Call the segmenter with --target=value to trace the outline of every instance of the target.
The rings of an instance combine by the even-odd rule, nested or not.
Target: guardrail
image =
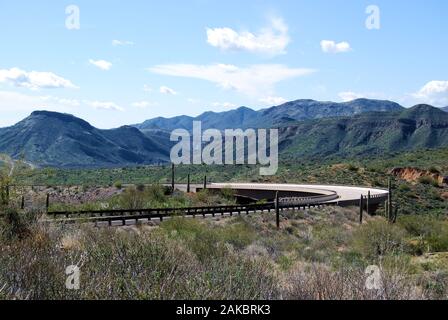
[[[274,201],[269,203],[257,204],[222,206],[195,207],[177,208],[134,209],[102,210],[74,211],[62,211],[48,212],[47,214],[54,219],[46,221],[52,221],[68,223],[83,222],[106,222],[110,225],[115,221],[121,221],[124,226],[127,220],[135,220],[136,222],[146,219],[148,220],[157,219],[162,222],[164,218],[175,216],[190,216],[194,218],[198,216],[206,217],[207,215],[211,217],[228,215],[232,216],[236,214],[238,215],[259,212],[270,212],[276,209]],[[333,203],[297,204],[289,204],[279,203],[279,210],[292,209],[303,210],[311,208],[328,206],[337,204],[334,201]]]

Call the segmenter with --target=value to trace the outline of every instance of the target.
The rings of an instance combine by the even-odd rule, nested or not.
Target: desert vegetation
[[[1,219],[0,261],[0,298],[7,299],[446,299],[448,292],[448,221],[444,218],[430,218],[419,216],[403,217],[395,226],[381,217],[367,217],[363,225],[359,227],[356,209],[329,207],[321,210],[283,212],[280,231],[275,228],[275,217],[271,214],[252,215],[228,218],[194,219],[175,217],[158,225],[144,225],[122,228],[96,228],[86,225],[37,224],[36,214],[21,214],[11,211]],[[65,268],[70,265],[79,265],[81,273],[81,290],[67,290]],[[366,268],[373,265],[378,267],[381,281],[377,289],[368,289]]]
[[[51,210],[194,206],[235,203],[230,189],[215,193],[204,191],[197,194],[171,193],[160,184],[169,176],[169,168],[155,167],[125,168],[100,171],[38,170],[12,172],[6,169],[0,181],[1,203],[0,230],[0,299],[448,299],[448,234],[447,205],[444,195],[446,187],[425,179],[407,180],[394,177],[394,204],[400,209],[396,224],[386,221],[381,207],[377,216],[366,216],[362,225],[359,224],[358,209],[331,207],[298,211],[282,211],[280,231],[275,227],[275,215],[266,213],[223,218],[197,219],[174,217],[159,224],[150,223],[118,228],[100,228],[85,224],[66,225],[42,223],[45,218],[44,200],[33,202],[21,210],[20,195],[30,191],[25,187],[5,188],[9,185],[40,181],[43,186],[34,189],[36,193],[51,193]],[[209,168],[207,174],[210,180],[326,183],[386,186],[391,167],[412,166],[443,174],[447,172],[446,164],[441,159],[447,152],[438,150],[426,155],[410,154],[391,155],[382,159],[354,160],[335,159],[313,165],[307,162],[282,164],[277,176],[267,179],[256,176],[256,169],[247,167]],[[65,267],[79,265],[81,273],[81,286],[79,290],[67,290]],[[187,173],[199,182],[204,168],[180,168],[176,170],[179,182],[184,182]],[[92,174],[107,178],[104,185],[89,183]],[[83,175],[87,178],[77,186],[55,186],[54,182],[79,182]],[[135,175],[145,176],[132,185],[127,184]]]

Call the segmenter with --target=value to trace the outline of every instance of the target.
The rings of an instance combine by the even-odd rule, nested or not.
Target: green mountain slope
[[[324,156],[336,155],[347,156],[376,154],[399,151],[448,146],[448,114],[439,109],[426,105],[418,105],[400,112],[374,113],[367,113],[350,117],[323,119],[292,124],[280,128],[280,149],[283,153],[295,157]]]
[[[353,101],[341,103],[329,102],[322,102],[311,100],[298,100],[285,103],[281,105],[257,111],[244,107],[233,110],[218,113],[214,112],[206,112],[197,117],[182,116],[171,118],[157,118],[148,120],[140,124],[133,125],[141,130],[154,129],[160,129],[171,131],[178,128],[191,130],[193,121],[201,121],[203,129],[213,128],[221,130],[225,129],[242,128],[267,128],[280,123],[291,121],[298,121],[331,117],[344,116],[350,116],[366,112],[379,111],[398,111],[404,108],[394,102],[380,100],[358,99]]]
[[[8,154],[15,158],[21,158],[40,166],[71,167],[104,167],[159,163],[168,160],[169,148],[167,142],[157,139],[152,139],[150,135],[145,135],[134,127],[126,126],[117,129],[103,130],[95,128],[85,121],[71,115],[44,111],[36,111],[22,121],[11,127],[0,129],[0,152]]]

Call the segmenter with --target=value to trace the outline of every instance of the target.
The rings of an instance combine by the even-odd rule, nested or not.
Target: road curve
[[[212,183],[207,185],[207,188],[216,189],[226,188],[244,190],[258,190],[307,192],[324,195],[328,195],[331,193],[337,193],[337,199],[323,201],[323,203],[333,201],[342,202],[359,201],[361,195],[367,197],[370,191],[371,198],[385,200],[388,196],[388,191],[384,189],[367,187],[331,185],[319,185],[297,184],[279,184],[257,183]]]

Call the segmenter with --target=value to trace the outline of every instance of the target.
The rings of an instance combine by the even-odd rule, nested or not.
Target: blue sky
[[[0,112],[0,126],[11,125],[25,117],[34,110],[46,109],[74,114],[101,128],[108,128],[140,122],[157,116],[196,115],[208,110],[221,111],[244,105],[257,109],[279,104],[284,101],[306,98],[321,100],[344,101],[359,97],[395,100],[407,107],[419,103],[430,103],[437,106],[448,106],[448,65],[446,56],[448,51],[448,2],[443,0],[409,1],[402,0],[372,1],[355,0],[227,1],[198,0],[194,1],[167,0],[163,1],[51,1],[0,0]],[[366,19],[379,12],[379,29],[366,28]],[[79,8],[79,29],[76,23],[76,12],[69,5]],[[365,12],[370,5],[375,5],[374,11]]]

